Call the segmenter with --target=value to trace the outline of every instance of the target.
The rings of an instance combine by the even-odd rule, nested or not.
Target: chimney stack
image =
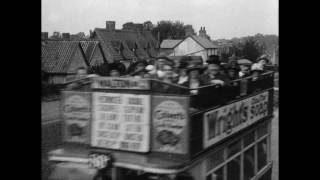
[[[106,21],[106,30],[109,31],[115,31],[115,21]]]
[[[91,30],[89,30],[89,38],[93,38],[93,31]]]
[[[200,38],[201,37],[208,38],[208,37],[206,33],[205,27],[201,27],[199,33]]]
[[[188,27],[190,28],[186,28],[185,31],[185,36],[191,36],[195,34],[193,29],[191,28],[193,27]]]
[[[48,40],[48,32],[41,32],[41,40]]]
[[[65,40],[70,40],[70,33],[62,33],[62,39]]]

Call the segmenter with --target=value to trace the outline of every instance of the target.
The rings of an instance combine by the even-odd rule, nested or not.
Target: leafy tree
[[[256,40],[253,38],[251,37],[247,39],[243,45],[241,52],[244,57],[244,58],[248,59],[252,61],[254,61],[263,54],[264,50],[264,47],[258,44]]]
[[[188,28],[192,28],[192,25],[184,25],[184,23],[180,21],[174,21],[176,22],[163,20],[163,21],[158,22],[156,26],[152,29],[152,33],[157,40],[159,37],[159,41],[162,42],[163,39],[181,39],[185,38],[185,30]]]

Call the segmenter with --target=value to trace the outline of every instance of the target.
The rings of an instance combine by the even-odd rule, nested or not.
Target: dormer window
[[[120,55],[121,55],[121,52],[123,48],[123,46],[122,42],[114,40],[115,41],[111,41],[111,43],[115,51]]]
[[[136,43],[134,41],[130,40],[126,40],[126,43],[129,49],[133,52],[135,52],[137,48],[136,45]]]

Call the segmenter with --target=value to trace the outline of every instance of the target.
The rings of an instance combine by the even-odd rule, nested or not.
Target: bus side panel
[[[269,93],[269,98],[268,103],[269,101],[268,106],[269,106],[268,109],[269,114],[267,115],[272,115],[273,114],[274,102],[274,90],[272,89],[270,89],[268,93]]]
[[[191,157],[195,155],[203,150],[203,124],[202,126],[203,120],[203,113],[201,113],[190,117],[190,147],[189,145],[190,151],[190,155]]]

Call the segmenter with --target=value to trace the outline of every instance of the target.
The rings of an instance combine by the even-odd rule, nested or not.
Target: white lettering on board
[[[149,151],[150,145],[149,146],[150,126],[150,95],[125,94],[94,92],[93,95],[93,113],[92,132],[91,145],[95,147],[124,150],[140,152],[145,152]]]
[[[235,133],[259,120],[264,117],[268,116],[268,100],[269,96],[268,91],[263,93],[262,93],[252,97],[239,101],[205,113],[203,117],[204,123],[203,122],[204,134],[204,148],[208,147]]]

